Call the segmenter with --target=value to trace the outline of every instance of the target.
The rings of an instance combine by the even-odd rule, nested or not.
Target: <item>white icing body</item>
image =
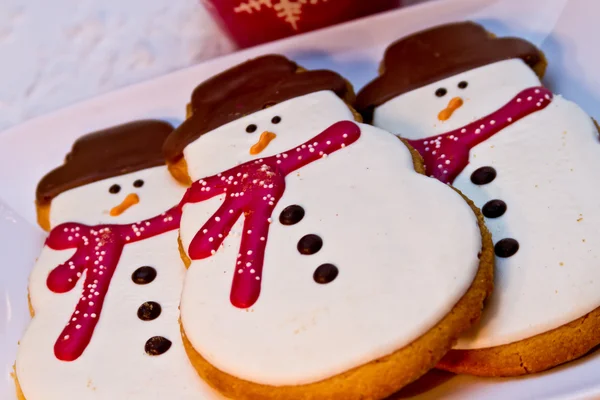
[[[445,316],[471,285],[479,264],[477,254],[481,248],[481,236],[474,213],[459,195],[442,184],[415,172],[410,152],[396,137],[376,128],[360,124],[361,136],[356,142],[287,176],[285,192],[274,210],[267,243],[260,298],[248,309],[235,308],[229,298],[239,248],[242,223],[241,218],[216,254],[206,259],[192,262],[185,281],[181,307],[183,327],[194,348],[217,368],[239,378],[270,385],[298,385],[325,379],[398,350],[424,334]],[[191,178],[196,180],[252,159],[269,156],[292,148],[315,136],[336,121],[354,119],[347,106],[331,92],[318,92],[290,100],[230,123],[202,136],[183,150]],[[224,198],[220,196],[205,202],[185,205],[181,228],[181,238],[186,251],[195,234],[219,206]],[[323,248],[314,255],[301,255],[297,249],[298,239],[307,234],[317,234],[323,239]],[[302,205],[305,217],[296,225],[284,226],[278,221],[281,210],[292,204]],[[328,284],[317,284],[313,279],[314,270],[323,263],[332,263],[340,269],[337,278]],[[264,129],[278,135],[261,154],[252,157],[247,151]],[[253,136],[245,132],[248,123],[259,126]],[[274,115],[283,118],[277,126],[270,123]]]
[[[200,380],[185,353],[180,334],[178,306],[185,273],[177,242],[178,231],[174,230],[146,240],[126,245],[112,279],[103,307],[101,316],[88,346],[79,358],[70,362],[58,361],[53,352],[54,344],[72,313],[81,294],[83,277],[71,291],[61,294],[51,292],[46,285],[46,278],[52,269],[69,258],[75,250],[55,251],[45,246],[30,277],[29,289],[31,302],[36,314],[20,343],[16,365],[18,379],[27,400],[62,400],[66,399],[93,400],[136,399],[142,400],[187,399],[218,399],[222,398]],[[53,225],[69,221],[91,224],[135,221],[156,215],[178,202],[185,189],[173,181],[165,167],[156,167],[100,181],[62,193],[51,204],[51,218]],[[145,341],[154,336],[163,336],[173,342],[171,348],[163,354],[150,357],[144,350]],[[116,205],[132,190],[139,194],[140,202],[117,217],[112,217],[102,212]],[[143,321],[137,317],[137,309],[146,301],[155,301],[161,305],[162,311],[159,317],[151,321]],[[143,285],[134,284],[131,277],[136,268],[147,265],[156,268],[157,275],[153,282]],[[117,182],[122,188],[118,194],[110,194],[107,189]],[[137,179],[144,179],[144,186],[135,190],[131,184]]]
[[[519,252],[508,258],[497,258],[495,291],[483,316],[481,325],[458,343],[457,348],[469,349],[490,347],[514,342],[551,330],[580,317],[600,306],[600,200],[596,193],[596,173],[600,168],[600,143],[594,122],[575,104],[556,95],[549,106],[528,116],[508,127],[472,149],[469,156],[469,163],[453,184],[480,207],[490,200],[499,199],[507,204],[507,212],[499,218],[485,218],[495,243],[504,238],[515,238],[520,244]],[[523,89],[540,84],[531,70],[519,60],[509,60],[469,71],[399,96],[375,110],[375,122],[411,138],[421,138],[454,129],[497,110]],[[436,122],[437,112],[430,103],[439,102],[433,93],[439,87],[449,88],[445,101],[461,92],[455,85],[462,80],[469,82],[463,93],[469,100],[445,123]],[[479,186],[470,181],[472,172],[483,166],[491,166],[497,170],[497,177],[490,183]],[[409,105],[411,114],[399,112]]]

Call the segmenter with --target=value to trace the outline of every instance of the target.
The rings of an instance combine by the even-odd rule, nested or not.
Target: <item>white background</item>
[[[0,131],[19,122],[110,90],[157,76],[233,50],[233,46],[217,28],[198,0],[0,0]]]

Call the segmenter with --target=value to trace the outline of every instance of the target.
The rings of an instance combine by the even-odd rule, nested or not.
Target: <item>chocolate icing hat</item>
[[[348,82],[335,72],[324,70],[307,71],[302,69],[295,63],[282,56],[276,55],[267,55],[243,63],[209,79],[195,88],[191,102],[192,115],[168,137],[164,145],[164,155],[169,162],[176,162],[181,158],[185,147],[202,135],[225,124],[265,108],[296,97],[323,90],[331,90],[349,103],[353,103],[354,97],[352,89]]]
[[[100,180],[133,172],[140,170],[165,164],[162,152],[162,146],[166,138],[173,130],[173,126],[166,122],[155,120],[142,120],[113,127],[83,136],[75,141],[70,152],[66,157],[63,165],[53,170],[43,177],[37,186],[36,197],[38,204],[46,204],[59,194],[70,189]]]
[[[401,39],[394,43],[386,50],[382,66],[382,74],[363,88],[358,94],[355,106],[367,121],[371,121],[374,108],[399,95],[465,71],[496,62],[509,59],[520,58],[541,76],[545,67],[545,59],[542,52],[529,42],[518,38],[496,38],[481,26],[472,22],[463,22],[444,25],[422,31]]]

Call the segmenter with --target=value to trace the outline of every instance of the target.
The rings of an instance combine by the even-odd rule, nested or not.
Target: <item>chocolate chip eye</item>
[[[447,92],[448,91],[444,88],[438,88],[435,93],[436,96],[439,97],[443,97]]]
[[[246,132],[251,133],[255,132],[257,130],[257,126],[255,124],[251,124],[246,127]]]
[[[277,116],[273,117],[271,121],[273,124],[277,124],[281,122],[281,117]]]
[[[134,181],[133,185],[135,188],[139,188],[143,186],[144,185],[144,181],[140,179]]]
[[[109,188],[109,192],[112,194],[116,194],[120,192],[121,189],[120,185],[116,184],[114,184]]]
[[[465,89],[468,85],[469,84],[465,81],[460,81],[462,82],[459,82],[457,86],[461,89]]]

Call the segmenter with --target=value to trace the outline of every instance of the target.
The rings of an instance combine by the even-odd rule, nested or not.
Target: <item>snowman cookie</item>
[[[581,356],[599,344],[600,292],[597,286],[600,281],[600,204],[594,183],[600,163],[600,146],[597,129],[592,119],[575,104],[553,94],[540,83],[546,64],[543,54],[529,42],[515,38],[495,38],[477,24],[467,22],[441,26],[401,39],[387,49],[382,66],[382,74],[358,93],[358,108],[373,124],[404,137],[424,158],[426,174],[453,185],[474,201],[481,208],[494,241],[497,267],[496,288],[479,327],[460,340],[455,348],[441,362],[440,367],[456,372],[493,376],[517,375],[541,371]]]
[[[429,370],[451,346],[458,334],[479,318],[483,301],[491,289],[493,272],[491,240],[473,207],[456,191],[415,171],[423,165],[395,135],[354,121],[352,89],[344,79],[331,71],[305,71],[282,56],[270,55],[246,62],[199,85],[192,96],[191,115],[165,142],[166,157],[180,179],[194,182],[185,197],[180,232],[182,252],[189,265],[181,301],[181,322],[186,350],[199,374],[223,393],[235,399],[279,398],[308,399],[313,398],[382,399]]]
[[[30,277],[29,290],[33,318],[19,346],[16,363],[16,374],[21,400],[165,399],[171,397],[179,399],[215,399],[222,398],[199,379],[185,353],[179,330],[179,303],[185,268],[179,255],[177,240],[180,215],[178,204],[186,188],[171,177],[162,156],[162,143],[174,128],[165,122],[151,120],[134,122],[84,136],[76,141],[64,164],[47,174],[40,182],[37,189],[38,214],[41,225],[52,229]]]

